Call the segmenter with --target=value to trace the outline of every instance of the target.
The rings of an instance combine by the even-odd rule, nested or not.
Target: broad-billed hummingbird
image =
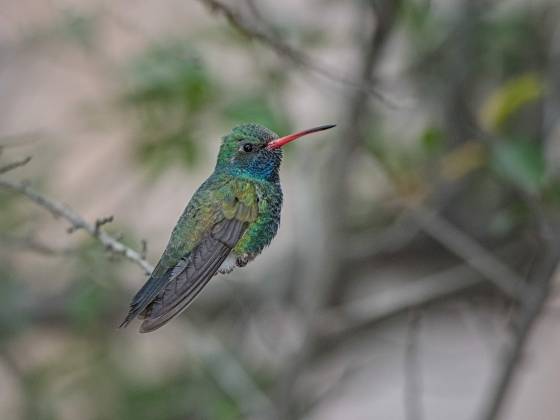
[[[214,171],[194,194],[172,232],[168,245],[150,277],[133,298],[127,315],[121,326],[125,326],[136,317],[143,319],[139,332],[149,332],[158,329],[180,313],[189,305],[216,273],[229,273],[236,267],[242,267],[255,258],[272,240],[278,231],[283,196],[279,178],[279,169],[282,158],[282,146],[305,135],[332,128],[335,125],[326,125],[294,133],[280,138],[272,131],[258,124],[244,124],[234,128],[223,138]]]

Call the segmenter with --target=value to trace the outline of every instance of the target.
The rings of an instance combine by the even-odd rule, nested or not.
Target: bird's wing
[[[246,182],[232,181],[218,188],[204,191],[202,196],[197,197],[195,207],[198,211],[190,211],[188,206],[173,234],[169,245],[152,277],[137,294],[133,300],[129,314],[123,324],[125,325],[137,315],[144,319],[140,331],[145,332],[152,331],[162,326],[188,306],[217,271],[232,249],[242,236],[249,224],[257,218],[258,206],[254,186]]]

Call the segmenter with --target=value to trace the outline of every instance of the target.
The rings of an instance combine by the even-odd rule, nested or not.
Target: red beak
[[[317,132],[329,129],[335,127],[335,125],[324,125],[321,126],[305,130],[276,139],[271,141],[267,145],[267,149],[271,150],[279,148],[303,136]]]

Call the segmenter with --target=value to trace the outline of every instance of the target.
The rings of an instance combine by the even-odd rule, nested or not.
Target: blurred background
[[[124,419],[194,420],[203,419],[559,420],[560,340],[557,323],[560,298],[555,292],[555,267],[559,257],[555,219],[560,203],[559,163],[560,159],[560,4],[555,0],[295,0],[183,1],[0,0],[0,181],[0,266],[0,418],[9,420]],[[66,203],[91,224],[111,215],[113,219],[99,228],[156,262],[177,219],[194,190],[212,171],[221,137],[242,122],[258,122],[281,134],[322,124],[336,123],[338,128],[287,146],[281,176],[285,198],[280,233],[269,249],[247,267],[214,279],[187,312],[156,333],[138,334],[135,327],[117,330],[132,295],[145,282],[145,274],[134,262],[110,252],[83,229],[70,233],[68,220],[54,217],[19,192],[29,186],[52,200]],[[28,156],[34,158],[24,166],[7,170]]]

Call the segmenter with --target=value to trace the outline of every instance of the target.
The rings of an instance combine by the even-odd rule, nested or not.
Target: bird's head
[[[278,172],[282,157],[282,146],[305,135],[332,128],[336,125],[326,125],[317,127],[281,137],[267,128],[254,123],[240,125],[232,129],[230,133],[223,137],[223,141],[218,156],[217,169],[227,169],[239,174],[262,179],[273,180],[278,179]]]

